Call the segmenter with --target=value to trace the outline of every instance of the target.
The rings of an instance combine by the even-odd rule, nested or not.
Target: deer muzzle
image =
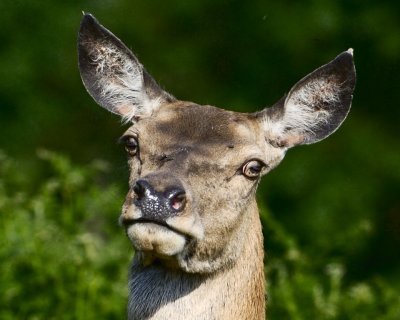
[[[186,245],[192,240],[199,240],[203,238],[204,234],[203,226],[197,213],[192,210],[192,204],[187,193],[182,185],[178,180],[166,177],[165,175],[161,176],[152,176],[143,178],[137,181],[128,194],[120,220],[120,222],[125,228],[128,236],[137,250],[146,251],[150,251],[158,255],[165,256],[175,255],[182,251]]]

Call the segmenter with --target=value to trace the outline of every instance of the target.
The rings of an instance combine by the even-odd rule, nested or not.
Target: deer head
[[[137,258],[140,264],[147,266],[156,262],[164,267],[191,273],[209,274],[233,267],[246,244],[247,234],[252,232],[251,215],[256,212],[255,193],[260,178],[278,165],[290,147],[317,142],[327,137],[339,127],[349,113],[355,81],[355,71],[351,49],[342,53],[332,61],[311,73],[294,85],[288,94],[271,107],[256,113],[237,113],[210,106],[180,100],[165,91],[155,82],[135,56],[116,36],[99,24],[93,16],[86,14],[82,21],[79,36],[79,66],[84,85],[89,93],[99,105],[116,114],[131,125],[121,138],[127,152],[130,170],[129,189],[120,219],[137,252]]]

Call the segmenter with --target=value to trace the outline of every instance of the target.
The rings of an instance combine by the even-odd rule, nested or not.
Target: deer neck
[[[243,243],[239,257],[235,264],[228,269],[224,269],[214,274],[201,275],[195,274],[190,274],[157,266],[142,267],[139,257],[135,257],[131,270],[130,281],[130,292],[128,310],[128,319],[172,319],[181,320],[194,319],[198,320],[221,319],[257,320],[265,318],[264,277],[263,262],[263,246],[261,226],[256,205],[247,212],[248,221],[246,231],[241,233],[242,239],[237,240]]]

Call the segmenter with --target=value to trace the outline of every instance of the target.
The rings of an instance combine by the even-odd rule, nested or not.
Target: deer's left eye
[[[125,149],[130,156],[135,156],[137,153],[139,149],[139,145],[136,137],[130,136],[123,138],[123,142],[125,146]]]
[[[242,171],[243,175],[247,177],[247,178],[254,179],[258,177],[261,173],[265,165],[264,163],[258,160],[250,160],[242,166]]]

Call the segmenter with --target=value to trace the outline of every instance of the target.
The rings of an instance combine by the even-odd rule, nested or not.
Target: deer
[[[89,13],[84,13],[78,36],[78,61],[81,78],[87,91],[100,106],[119,116],[129,127],[120,139],[126,151],[130,173],[128,190],[119,220],[134,249],[135,253],[129,272],[129,294],[127,310],[128,319],[172,319],[176,320],[201,319],[264,319],[266,314],[263,235],[256,199],[256,190],[261,178],[280,163],[289,149],[295,146],[315,143],[332,134],[344,121],[350,109],[356,79],[352,48],[343,52],[331,61],[312,72],[299,81],[278,102],[258,112],[244,113],[230,111],[209,105],[202,105],[178,99],[159,86],[128,47]]]

